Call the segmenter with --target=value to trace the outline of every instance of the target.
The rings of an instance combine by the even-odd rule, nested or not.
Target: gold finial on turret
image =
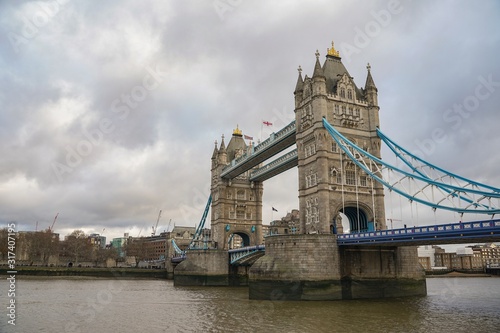
[[[334,46],[334,42],[332,40],[332,46],[331,48],[327,48],[327,55],[331,56],[340,57],[339,52],[340,51],[335,50]]]
[[[237,124],[237,128],[233,130],[233,135],[242,136],[242,131],[240,130],[238,125]]]

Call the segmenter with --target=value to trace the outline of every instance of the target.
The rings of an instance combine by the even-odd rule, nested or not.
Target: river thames
[[[6,279],[2,279],[0,286],[3,305],[0,332],[17,332],[21,333],[42,332],[115,332],[125,333],[148,332],[352,332],[455,332],[500,332],[500,278],[427,278],[428,296],[401,299],[295,302],[248,300],[248,287],[174,287],[172,280],[61,278],[17,278],[16,285],[16,326],[8,325],[6,292],[9,288]]]

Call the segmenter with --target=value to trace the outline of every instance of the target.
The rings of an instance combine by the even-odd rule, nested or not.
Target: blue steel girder
[[[250,173],[250,181],[264,181],[275,176],[292,168],[298,166],[298,158],[297,149],[289,152],[267,164],[255,170]]]
[[[254,262],[259,258],[265,254],[265,245],[255,245],[257,246],[252,246],[229,250],[229,261],[230,265],[250,265]]]
[[[295,135],[296,133],[295,121],[292,122],[279,131],[271,134],[269,138],[253,148],[251,152],[231,161],[229,165],[224,168],[220,176],[225,179],[232,179],[240,175],[275,155],[290,147],[296,143]]]
[[[373,179],[380,183],[391,191],[393,191],[407,198],[412,202],[417,202],[432,207],[432,209],[442,209],[457,212],[461,214],[466,213],[478,213],[494,215],[500,213],[500,191],[490,187],[485,191],[475,187],[455,185],[434,180],[420,173],[413,169],[413,173],[391,165],[367,152],[350,141],[339,132],[323,118],[323,124],[346,156]],[[390,172],[402,176],[395,182],[389,182],[388,179],[382,177],[382,171]],[[499,201],[496,204],[494,200]],[[461,203],[465,202],[465,206]]]
[[[337,244],[340,246],[410,246],[440,244],[458,244],[480,242],[482,243],[500,241],[500,219],[488,220],[438,225],[434,225],[368,232],[363,233],[341,234],[337,236]]]

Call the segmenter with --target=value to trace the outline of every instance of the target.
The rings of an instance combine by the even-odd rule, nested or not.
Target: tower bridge
[[[425,273],[418,263],[416,245],[500,240],[500,220],[493,220],[494,215],[500,213],[500,189],[473,181],[446,171],[413,155],[382,133],[379,120],[378,90],[374,82],[369,64],[364,87],[358,87],[344,66],[332,42],[322,66],[317,51],[313,75],[303,77],[300,66],[295,91],[295,120],[258,145],[247,145],[239,128],[235,129],[227,147],[223,136],[220,146],[216,143],[211,160],[211,192],[210,199],[198,229],[202,229],[210,204],[212,248],[192,249],[175,260],[180,261],[174,272],[174,284],[179,285],[208,285],[249,284],[250,299],[271,299],[279,292],[283,299],[313,300],[426,295]],[[298,170],[298,190],[300,221],[300,234],[262,236],[262,201],[264,181],[294,167]],[[482,221],[388,230],[385,216],[384,187],[410,201],[429,206],[434,210],[449,210],[460,214],[475,213],[491,214],[492,218]],[[405,167],[395,167],[381,160],[381,144],[386,144]],[[243,249],[229,249],[229,242],[233,235],[241,236]],[[343,233],[342,214],[349,220],[349,233]],[[261,164],[272,158],[276,158],[265,165]],[[296,149],[282,153],[295,145]]]

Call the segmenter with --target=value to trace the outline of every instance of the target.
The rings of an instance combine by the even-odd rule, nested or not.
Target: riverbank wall
[[[13,270],[6,267],[0,267],[0,275],[8,275],[13,273],[7,273],[10,272],[15,271],[16,276],[37,276],[41,277],[52,276],[83,276],[92,277],[115,278],[142,278],[167,279],[167,271],[162,269],[151,269],[129,268],[100,268],[66,267],[45,267],[21,266]]]

